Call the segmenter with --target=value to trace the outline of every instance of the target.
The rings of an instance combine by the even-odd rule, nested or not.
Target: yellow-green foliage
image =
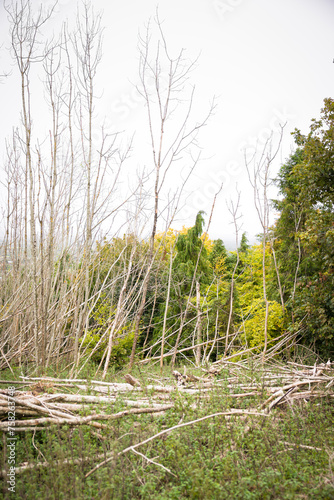
[[[251,248],[247,255],[243,256],[243,261],[244,269],[237,281],[237,287],[240,305],[245,316],[254,308],[254,304],[256,304],[263,299],[263,280],[262,257],[263,259],[262,250],[262,245],[256,245]],[[269,262],[270,257],[269,252],[269,248],[266,248],[266,274],[268,275]]]
[[[214,271],[216,275],[222,277],[220,278],[224,278],[225,277],[227,273],[227,269],[226,260],[227,260],[226,256],[222,256],[217,259],[217,260],[214,267]]]
[[[205,297],[205,303],[201,305],[205,307],[210,310],[216,303],[221,305],[225,303],[229,298],[229,292],[230,288],[228,282],[221,279],[217,279],[217,281],[212,283],[207,287],[205,288],[205,292],[202,298]],[[195,305],[195,298],[193,302]]]
[[[236,284],[238,295],[238,302],[244,322],[240,322],[239,326],[244,333],[242,335],[242,343],[246,343],[248,347],[254,347],[264,343],[265,317],[265,305],[263,291],[263,249],[262,245],[256,245],[251,248],[247,254],[242,256],[242,260],[244,268],[242,273],[238,278]],[[284,325],[284,316],[281,304],[274,300],[269,300],[269,310],[267,330],[268,340],[274,339],[283,333]],[[270,247],[268,243],[266,247],[265,264],[265,269],[267,288],[269,283],[275,281],[275,277]]]
[[[244,322],[245,336],[249,347],[254,347],[263,343],[264,341],[265,319],[265,314],[266,310],[263,302],[255,310],[253,314]],[[284,316],[282,307],[277,301],[271,301],[269,304],[269,310],[267,328],[267,336],[268,340],[274,339],[283,333],[284,325]]]
[[[130,356],[133,343],[134,335],[134,330],[126,331],[126,326],[123,330],[125,330],[122,334],[123,336],[116,339],[111,352],[111,362],[118,366],[128,361],[128,357]]]
[[[175,249],[175,243],[178,235],[186,235],[191,228],[186,228],[188,227],[183,226],[181,230],[176,230],[169,228],[166,233],[163,231],[157,231],[155,238],[155,247],[157,250],[160,246],[160,250],[164,253],[170,253],[173,248]],[[204,248],[208,251],[206,252],[211,252],[213,247],[213,243],[208,236],[209,235],[205,232],[199,237],[204,243]]]
[[[110,325],[114,319],[116,310],[115,307],[110,304],[110,299],[104,294],[102,294],[92,313],[90,321],[90,328],[82,344],[82,350],[88,355],[92,353],[92,360],[98,363],[100,362],[107,347],[109,337],[108,335],[100,342],[101,338],[109,325],[109,333],[110,331]],[[127,356],[129,356],[131,351],[134,335],[131,324],[126,324],[114,333],[114,340],[111,355],[111,364],[119,365],[126,361]]]
[[[111,351],[111,363],[119,367],[122,363],[126,363],[129,355],[130,355],[133,342],[134,334],[133,330],[129,330],[128,325],[118,332]],[[93,331],[89,331],[86,336],[85,340],[82,343],[82,347],[88,356],[92,352],[100,340],[101,339],[101,335]],[[100,344],[92,356],[92,360],[98,363],[100,362],[107,347],[108,340],[106,337]]]

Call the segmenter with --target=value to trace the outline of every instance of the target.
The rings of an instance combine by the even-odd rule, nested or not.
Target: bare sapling
[[[270,169],[280,150],[283,134],[283,127],[281,126],[277,145],[273,150],[273,134],[267,139],[263,148],[259,155],[255,152],[250,161],[245,154],[245,160],[249,181],[253,189],[254,203],[262,229],[262,273],[263,295],[265,306],[264,337],[264,347],[262,355],[262,360],[264,361],[267,349],[268,337],[268,329],[269,303],[267,295],[266,260],[266,248],[268,240],[269,223],[270,211],[268,197],[268,190],[272,182],[270,175]]]
[[[166,330],[167,321],[171,286],[172,274],[172,270],[174,255],[175,246],[177,242],[177,237],[176,237],[173,245],[170,250],[170,258],[169,267],[168,282],[166,302],[165,306],[163,322],[163,326],[161,344],[161,350],[160,367],[162,371],[163,365],[163,360],[165,340]]]
[[[25,223],[24,234],[24,257],[26,264],[31,257],[33,271],[32,276],[33,298],[33,323],[35,358],[37,365],[45,366],[45,343],[42,339],[41,347],[39,342],[41,305],[40,282],[38,263],[37,232],[36,227],[36,191],[37,187],[33,162],[31,93],[30,73],[33,65],[42,61],[44,56],[39,49],[41,33],[42,28],[52,15],[54,7],[45,12],[41,5],[35,14],[32,9],[31,0],[13,4],[5,3],[5,7],[10,23],[11,47],[13,55],[21,80],[21,102],[23,134],[20,138],[21,145],[25,159],[25,172],[24,176],[25,188],[25,200],[24,219]]]
[[[235,235],[236,253],[237,258],[232,272],[230,288],[230,292],[229,311],[225,342],[224,357],[226,357],[230,346],[229,341],[229,337],[232,319],[233,311],[234,296],[235,280],[235,276],[238,268],[240,256],[239,255],[239,232],[241,228],[238,221],[242,215],[238,215],[240,206],[240,198],[241,194],[237,189],[237,199],[236,204],[231,200],[228,208],[233,220],[234,227],[235,231]]]

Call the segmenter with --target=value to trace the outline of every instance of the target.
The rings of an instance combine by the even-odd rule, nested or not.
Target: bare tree
[[[283,133],[283,127],[281,126],[280,134],[277,145],[273,149],[273,133],[266,141],[262,150],[259,155],[255,152],[251,160],[248,160],[245,154],[245,162],[250,183],[253,189],[254,203],[262,229],[262,271],[263,297],[265,305],[264,340],[264,346],[262,358],[264,360],[267,349],[268,335],[268,327],[269,305],[267,294],[266,265],[266,247],[268,240],[269,221],[270,211],[268,199],[268,189],[272,182],[270,178],[270,169],[280,150]]]
[[[24,219],[25,223],[24,250],[25,260],[28,260],[28,219],[31,219],[29,228],[30,238],[29,248],[31,253],[33,265],[34,317],[35,358],[37,363],[45,364],[45,350],[42,349],[40,359],[39,341],[38,337],[39,329],[39,298],[37,252],[36,215],[35,178],[32,161],[32,122],[31,99],[30,72],[33,64],[42,60],[43,56],[39,49],[41,30],[52,14],[53,8],[44,13],[42,5],[34,15],[30,0],[22,0],[14,4],[5,3],[5,8],[10,20],[11,47],[21,79],[21,91],[22,119],[24,131],[24,137],[20,138],[25,156],[25,208]]]
[[[56,356],[57,364],[62,352],[70,352],[69,361],[75,360],[74,367],[78,366],[82,341],[89,330],[89,318],[98,297],[109,284],[103,282],[99,290],[92,283],[92,273],[99,274],[99,264],[92,260],[94,238],[98,233],[103,222],[113,217],[132,194],[124,201],[114,202],[112,195],[117,187],[123,165],[128,156],[131,144],[123,152],[118,148],[118,134],[109,134],[99,123],[95,124],[95,105],[97,97],[95,83],[97,71],[102,55],[102,38],[101,15],[95,16],[86,3],[83,7],[83,15],[79,14],[76,35],[70,34],[67,25],[63,29],[60,38],[44,42],[45,26],[54,10],[33,9],[31,0],[5,3],[9,20],[13,55],[21,80],[22,130],[15,129],[12,140],[7,143],[6,187],[7,191],[6,228],[4,247],[6,262],[9,255],[14,260],[10,267],[10,278],[5,265],[5,282],[11,286],[2,290],[2,302],[10,305],[6,315],[0,314],[5,333],[0,344],[6,347],[6,359],[22,358],[33,359],[44,370]],[[44,83],[46,100],[38,104],[47,105],[43,123],[47,121],[48,135],[33,127],[35,80],[36,73]],[[85,207],[82,211],[82,199]]]
[[[229,309],[228,322],[226,332],[225,344],[224,357],[226,357],[229,348],[231,343],[229,345],[229,337],[232,319],[233,312],[234,294],[235,280],[235,276],[239,263],[239,235],[240,227],[238,224],[238,220],[241,216],[238,215],[239,210],[240,206],[240,197],[241,193],[237,190],[237,198],[236,205],[231,199],[229,207],[229,211],[232,217],[235,231],[235,235],[236,251],[237,258],[232,273],[230,288],[230,294]]]
[[[84,9],[82,17],[79,11],[77,15],[77,29],[75,34],[72,39],[77,59],[77,77],[81,92],[79,99],[79,118],[81,134],[82,152],[85,169],[86,184],[85,189],[86,218],[83,274],[85,282],[84,289],[84,305],[76,333],[74,350],[75,358],[75,364],[77,367],[79,360],[79,338],[85,322],[85,329],[88,330],[88,315],[86,314],[90,290],[89,264],[92,246],[92,231],[95,200],[92,196],[94,192],[92,185],[93,151],[93,119],[95,96],[95,82],[97,71],[102,55],[102,44],[101,15],[96,16],[90,16],[89,8],[88,4],[84,4]]]
[[[150,276],[154,255],[154,243],[159,215],[164,210],[160,206],[163,190],[167,180],[172,173],[174,164],[181,159],[190,147],[196,145],[197,136],[199,131],[206,123],[214,108],[213,103],[208,114],[203,121],[193,126],[189,126],[193,106],[194,88],[191,89],[185,109],[181,111],[181,101],[185,94],[187,81],[195,63],[190,63],[186,61],[183,50],[174,58],[170,55],[166,40],[158,14],[156,14],[155,22],[159,37],[155,50],[153,50],[150,24],[148,24],[145,37],[140,37],[139,41],[140,63],[139,73],[141,86],[137,88],[143,98],[147,111],[154,175],[153,198],[153,213],[146,272],[144,278],[141,300],[136,316],[134,328],[134,340],[130,360],[130,370],[133,365],[139,333],[140,324],[145,307]],[[175,123],[172,119],[173,115],[177,115],[179,125],[175,127]],[[150,87],[149,80],[154,82],[153,91]],[[164,79],[163,72],[165,67],[167,75]],[[190,160],[193,167],[197,160]]]
[[[160,367],[162,370],[163,366],[163,362],[164,348],[165,342],[166,328],[168,313],[169,303],[170,299],[170,295],[172,276],[172,269],[174,257],[174,252],[175,246],[177,242],[177,237],[176,237],[173,245],[170,249],[170,257],[169,268],[168,281],[167,294],[164,314],[163,325],[161,344],[161,350]]]

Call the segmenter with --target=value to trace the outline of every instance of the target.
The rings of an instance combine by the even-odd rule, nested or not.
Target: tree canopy
[[[298,129],[294,133],[297,149],[281,168],[277,181],[283,198],[275,203],[276,208],[281,212],[275,228],[276,246],[280,268],[283,278],[285,298],[291,314],[291,327],[301,327],[304,341],[326,355],[332,355],[334,347],[334,99],[325,99],[320,120],[313,120],[308,134],[303,136]]]

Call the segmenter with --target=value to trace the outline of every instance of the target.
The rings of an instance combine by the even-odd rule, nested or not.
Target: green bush
[[[111,353],[110,363],[118,368],[126,363],[131,352],[134,335],[134,331],[129,329],[128,325],[117,332],[117,336],[114,341]],[[94,331],[89,331],[82,343],[82,347],[85,351],[87,356],[94,352],[91,357],[92,361],[96,363],[100,363],[108,344],[108,338],[102,341],[96,350],[96,347],[101,338],[101,333],[94,333]]]

